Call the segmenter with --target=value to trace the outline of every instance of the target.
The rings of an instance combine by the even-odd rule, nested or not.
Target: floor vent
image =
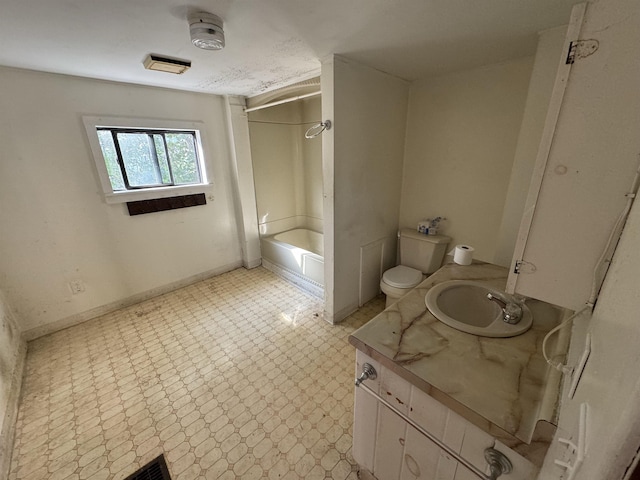
[[[163,455],[156,458],[143,467],[126,478],[125,480],[171,480],[167,466]]]

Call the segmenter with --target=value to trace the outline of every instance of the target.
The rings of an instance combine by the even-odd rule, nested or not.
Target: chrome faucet
[[[506,302],[500,298],[490,293],[487,293],[487,299],[495,302],[502,308],[503,316],[503,321],[509,324],[517,324],[521,320],[523,311],[521,306],[517,303],[513,302]]]

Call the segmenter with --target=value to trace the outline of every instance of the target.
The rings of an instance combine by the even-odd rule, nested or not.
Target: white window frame
[[[205,129],[205,123],[196,121],[165,120],[157,119],[116,117],[108,116],[83,116],[82,118],[87,134],[92,154],[106,203],[112,204],[177,196],[209,192],[213,186],[211,181],[205,154],[208,149],[206,145],[203,133]],[[154,129],[177,130],[195,130],[201,179],[200,183],[187,185],[151,187],[124,191],[114,191],[108,174],[97,132],[97,127]]]

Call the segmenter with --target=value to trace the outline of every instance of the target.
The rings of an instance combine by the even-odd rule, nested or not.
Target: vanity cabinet
[[[483,454],[486,448],[492,447],[504,453],[513,465],[513,469],[508,478],[512,480],[535,480],[538,470],[533,464],[439,402],[359,350],[356,356],[356,373],[361,374],[364,363],[369,363],[376,369],[377,378],[363,381],[364,388],[355,388],[355,412],[353,438],[353,457],[362,469],[371,474],[379,480],[417,479],[434,480],[470,480],[478,478],[475,474],[368,392],[366,387],[390,403],[400,412],[437,438],[478,469],[488,474],[489,470]]]

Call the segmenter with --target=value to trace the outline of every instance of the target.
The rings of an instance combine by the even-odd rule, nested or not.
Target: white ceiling
[[[320,70],[320,60],[333,52],[408,80],[416,79],[534,54],[537,31],[568,23],[573,0],[193,0],[188,5],[179,0],[0,0],[0,65],[133,83],[220,94],[254,95],[317,75]],[[199,50],[190,43],[187,14],[192,11],[207,11],[223,18],[227,47],[221,51]],[[145,70],[141,62],[150,53],[193,61],[192,68],[181,76]]]

